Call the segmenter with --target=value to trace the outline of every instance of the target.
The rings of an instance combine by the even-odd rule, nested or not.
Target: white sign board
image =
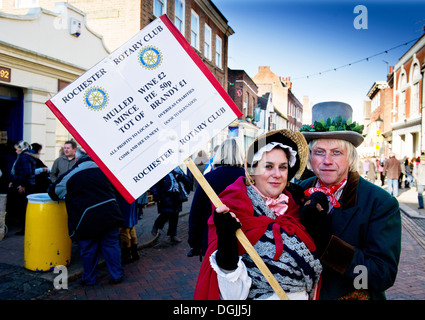
[[[241,114],[237,107],[189,44],[168,18],[164,15],[154,21],[136,35],[45,103],[99,166],[128,202],[132,202],[149,188],[186,159]]]

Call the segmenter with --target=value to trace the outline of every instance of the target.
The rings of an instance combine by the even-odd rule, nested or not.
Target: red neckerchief
[[[318,180],[319,184],[319,187],[313,187],[306,190],[303,192],[308,196],[317,191],[321,191],[327,195],[329,200],[333,207],[340,207],[340,203],[338,201],[335,196],[335,192],[339,190],[345,183],[348,179],[346,177],[342,182],[335,186],[331,186],[330,188],[324,186],[320,179]]]

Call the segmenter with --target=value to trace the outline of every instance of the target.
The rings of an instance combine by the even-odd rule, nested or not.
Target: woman
[[[235,230],[240,227],[290,299],[312,299],[322,268],[318,259],[314,254],[315,248],[313,241],[299,221],[299,207],[291,194],[285,187],[293,177],[299,178],[304,170],[308,155],[308,147],[301,133],[284,129],[267,133],[257,138],[248,149],[245,163],[246,177],[240,177],[219,196],[225,206],[217,208],[209,220],[209,246],[206,254],[206,258],[202,264],[195,291],[194,299],[276,299],[277,295],[243,249],[237,242]]]
[[[17,154],[17,158],[12,167],[11,174],[11,180],[9,184],[7,203],[7,211],[10,217],[16,220],[11,222],[16,222],[22,226],[22,230],[15,233],[18,235],[23,235],[25,228],[25,218],[27,202],[27,195],[33,193],[35,188],[35,165],[34,153],[29,144],[25,141],[21,140],[15,146],[15,150]]]
[[[212,163],[213,170],[206,174],[205,177],[215,192],[219,194],[228,186],[234,182],[238,177],[246,175],[243,166],[243,154],[234,138],[229,138],[222,143],[217,150]],[[191,248],[192,248],[188,254],[189,258],[196,255],[205,255],[208,244],[208,227],[207,223],[212,211],[211,202],[202,188],[199,185],[196,190],[192,201],[189,218],[189,235],[188,242]]]

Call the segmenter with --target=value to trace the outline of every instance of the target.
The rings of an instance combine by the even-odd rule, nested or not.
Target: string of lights
[[[362,59],[336,67],[325,70],[315,73],[300,77],[293,78],[292,81],[298,80],[301,79],[309,79],[310,77],[319,76],[329,72],[336,71],[339,69],[343,68],[350,67],[355,64],[365,61],[368,61],[373,58],[380,55],[389,53],[391,51],[403,46],[405,46],[413,42],[415,42],[420,38],[415,38],[415,39],[405,42],[394,47],[383,51],[372,55]]]

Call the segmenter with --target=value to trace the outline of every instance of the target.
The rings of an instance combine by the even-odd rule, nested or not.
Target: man
[[[384,168],[384,173],[387,179],[387,189],[390,194],[395,197],[398,197],[399,183],[399,178],[401,174],[401,165],[399,160],[397,160],[394,153],[390,153],[389,158],[385,163]]]
[[[414,165],[413,174],[413,176],[416,181],[418,196],[418,202],[419,206],[418,209],[424,209],[423,194],[425,186],[425,155],[421,155],[420,158],[420,163]]]
[[[96,267],[101,250],[113,283],[118,283],[122,280],[124,270],[121,264],[121,252],[119,244],[119,227],[122,223],[123,219],[116,197],[116,191],[107,178],[93,160],[87,155],[83,154],[74,167],[65,174],[60,176],[55,182],[50,185],[48,193],[53,200],[65,199],[67,212],[70,237],[78,242],[83,267],[82,284],[87,285],[95,285],[97,277]]]
[[[362,127],[354,123],[347,123],[345,119],[351,119],[352,109],[348,104],[337,102],[323,102],[312,107],[313,126],[303,126],[301,130],[309,144],[309,163],[316,176],[303,181],[300,184],[310,198],[306,200],[305,205],[300,213],[302,222],[315,241],[323,268],[319,299],[385,299],[385,290],[393,285],[396,277],[401,247],[401,222],[398,201],[384,190],[361,177],[358,172],[358,156],[356,148],[363,142]],[[325,205],[319,199],[325,195]],[[342,116],[327,120],[339,114]]]
[[[77,149],[77,145],[75,141],[70,140],[65,142],[63,149],[64,154],[57,158],[54,162],[50,173],[51,181],[52,183],[56,181],[60,175],[68,171],[74,165],[76,161],[75,154]]]

